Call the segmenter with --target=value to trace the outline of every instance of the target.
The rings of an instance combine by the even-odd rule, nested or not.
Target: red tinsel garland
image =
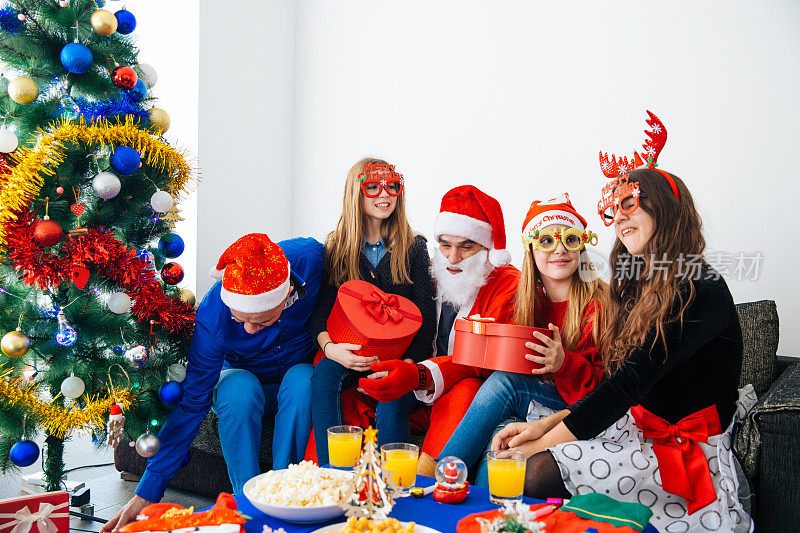
[[[117,239],[113,232],[90,227],[88,235],[75,238],[69,236],[61,245],[61,255],[56,255],[46,251],[32,240],[33,229],[31,213],[27,211],[18,215],[17,219],[8,225],[9,256],[24,283],[41,289],[58,285],[91,264],[96,267],[98,275],[119,284],[134,301],[130,312],[141,322],[152,322],[173,333],[192,333],[195,317],[194,307],[178,299],[168,297],[164,292],[149,262],[138,256],[135,250],[127,247]]]

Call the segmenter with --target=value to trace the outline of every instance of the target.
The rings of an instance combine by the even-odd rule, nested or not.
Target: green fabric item
[[[593,493],[589,494],[574,496],[570,499],[568,504],[563,505],[559,510],[571,512],[582,518],[589,519],[600,522],[605,522],[617,527],[627,526],[637,531],[642,531],[647,525],[653,513],[649,508],[641,504],[621,502],[602,494]]]

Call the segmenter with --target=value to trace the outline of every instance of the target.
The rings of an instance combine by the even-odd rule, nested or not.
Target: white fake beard
[[[453,305],[457,310],[474,301],[478,293],[486,282],[490,273],[494,270],[494,266],[488,261],[488,250],[483,250],[452,266],[440,250],[435,250],[431,272],[437,284],[437,296],[443,300]],[[451,266],[461,268],[461,273],[453,274],[446,269]]]

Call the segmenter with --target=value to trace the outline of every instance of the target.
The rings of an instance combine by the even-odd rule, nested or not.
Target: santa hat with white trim
[[[561,196],[545,201],[534,201],[531,205],[523,223],[522,236],[528,235],[541,228],[552,225],[557,225],[584,230],[587,224],[585,219],[576,211],[571,202],[567,193],[563,193]]]
[[[252,233],[240,238],[228,247],[220,257],[216,267],[212,267],[210,274],[213,279],[222,280],[221,299],[231,309],[245,313],[258,313],[274,309],[283,302],[291,290],[290,275],[290,265],[282,249],[270,240],[266,234]]]
[[[442,235],[451,235],[471,240],[489,249],[489,262],[496,267],[507,265],[511,263],[511,256],[506,247],[506,237],[503,213],[498,201],[472,185],[462,185],[447,192],[442,199],[440,212],[436,219],[434,227],[434,239],[438,239]]]

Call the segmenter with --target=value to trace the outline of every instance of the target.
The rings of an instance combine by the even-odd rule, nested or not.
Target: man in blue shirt
[[[160,500],[169,482],[179,468],[209,409],[213,408],[219,419],[219,435],[234,493],[241,494],[244,482],[260,473],[258,461],[263,413],[275,413],[275,430],[273,440],[273,468],[280,469],[302,460],[311,429],[311,360],[316,347],[306,324],[316,303],[324,262],[324,247],[314,239],[300,238],[274,243],[264,234],[248,234],[236,241],[223,254],[211,275],[220,279],[205,296],[198,309],[181,403],[168,415],[160,434],[161,446],[159,452],[151,458],[132,499],[103,527],[102,531],[115,530],[133,520],[145,506]]]

